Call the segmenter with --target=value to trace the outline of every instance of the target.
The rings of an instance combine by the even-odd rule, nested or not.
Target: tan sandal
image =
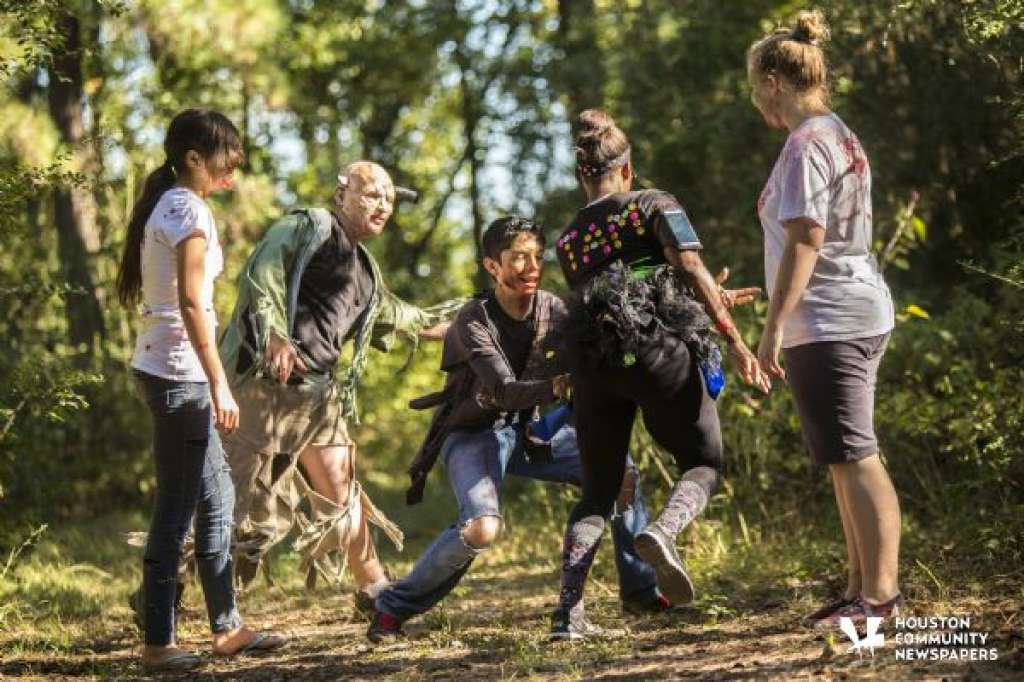
[[[158,661],[150,662],[143,660],[141,662],[143,668],[148,672],[170,672],[192,670],[203,663],[203,658],[197,654],[186,651],[179,651]]]
[[[213,653],[217,658],[229,658],[262,654],[274,651],[282,648],[288,644],[290,640],[286,637],[282,635],[270,633],[257,633],[249,643],[230,653]]]

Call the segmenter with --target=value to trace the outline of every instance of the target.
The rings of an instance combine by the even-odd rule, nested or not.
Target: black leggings
[[[609,517],[620,488],[634,419],[639,407],[649,433],[659,445],[672,454],[683,476],[698,483],[711,495],[718,488],[723,462],[723,451],[720,427],[715,401],[708,395],[702,376],[685,346],[680,344],[668,353],[661,352],[657,362],[640,362],[628,368],[609,366],[572,368],[576,425],[583,472],[583,496],[570,515],[570,523],[587,516]]]

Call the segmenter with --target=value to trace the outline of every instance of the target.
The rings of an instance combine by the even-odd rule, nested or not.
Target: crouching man
[[[408,495],[410,503],[419,502],[428,472],[440,455],[458,504],[458,521],[442,532],[415,565],[410,574],[385,588],[376,599],[376,612],[367,634],[373,643],[400,636],[402,622],[431,608],[453,590],[477,555],[495,543],[501,528],[500,489],[506,474],[580,485],[581,467],[574,429],[565,425],[547,445],[538,445],[530,429],[541,408],[567,396],[570,378],[561,371],[557,350],[567,314],[564,303],[554,294],[538,289],[542,273],[543,232],[538,223],[512,216],[493,222],[483,234],[484,266],[494,280],[494,288],[464,304],[445,337],[441,366],[447,375],[444,391],[415,401],[413,407],[436,407],[430,430],[410,470],[413,482]],[[632,536],[646,525],[646,515],[635,469],[630,461],[613,528],[623,607],[633,612],[662,611],[671,605],[656,591],[654,570],[635,555]]]

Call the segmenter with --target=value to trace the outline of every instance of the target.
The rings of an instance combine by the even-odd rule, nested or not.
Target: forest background
[[[65,574],[29,578],[44,565],[98,563],[102,554],[68,556],[76,528],[114,553],[119,531],[144,525],[153,485],[148,418],[127,372],[138,316],[117,304],[113,285],[128,213],[146,175],[163,161],[160,143],[171,115],[198,104],[223,110],[244,133],[246,160],[234,191],[212,199],[228,264],[216,292],[220,320],[231,313],[235,276],[251,247],[273,220],[291,207],[328,204],[339,167],[358,158],[374,159],[423,196],[418,205],[401,204],[384,235],[371,244],[394,292],[424,305],[482,287],[477,238],[489,220],[512,211],[538,218],[555,234],[582,201],[573,176],[569,121],[585,107],[606,107],[629,134],[640,178],[679,196],[704,240],[709,268],[731,267],[731,285],[763,285],[762,240],[754,205],[785,136],[767,128],[749,102],[744,53],[751,41],[793,16],[803,3],[778,1],[641,0],[134,0],[0,0],[0,597],[0,629],[69,617],[59,602],[83,587]],[[1001,589],[1021,597],[1024,526],[1024,89],[1024,3],[1016,1],[840,0],[821,3],[833,28],[830,54],[834,108],[858,134],[873,166],[876,249],[897,302],[898,320],[880,375],[875,419],[904,510],[904,581],[921,596]],[[758,396],[733,377],[720,403],[729,482],[689,542],[716,567],[740,560],[783,561],[791,575],[842,577],[842,549],[827,477],[809,466],[788,390]],[[374,356],[362,393],[362,422],[355,431],[364,479],[420,546],[452,513],[445,486],[435,477],[425,514],[401,507],[404,470],[424,430],[426,415],[406,410],[407,399],[440,386],[437,346],[424,345],[404,372],[407,351]],[[554,538],[573,494],[535,484],[517,484],[508,496],[513,531]],[[654,497],[659,500],[673,469],[639,428],[634,446]],[[755,348],[766,308],[762,303],[736,313],[749,345]],[[124,572],[125,586],[138,578],[137,556],[124,549]],[[547,286],[565,290],[550,253]]]

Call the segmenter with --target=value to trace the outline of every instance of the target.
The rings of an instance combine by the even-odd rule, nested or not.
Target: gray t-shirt
[[[894,325],[894,311],[890,293],[871,250],[872,240],[871,175],[867,159],[856,136],[835,114],[811,117],[791,132],[758,201],[758,213],[764,230],[767,295],[772,296],[786,240],[784,221],[806,217],[825,229],[825,237],[811,279],[797,307],[785,322],[782,345],[787,348],[814,342],[846,340],[876,336],[890,331]]]

